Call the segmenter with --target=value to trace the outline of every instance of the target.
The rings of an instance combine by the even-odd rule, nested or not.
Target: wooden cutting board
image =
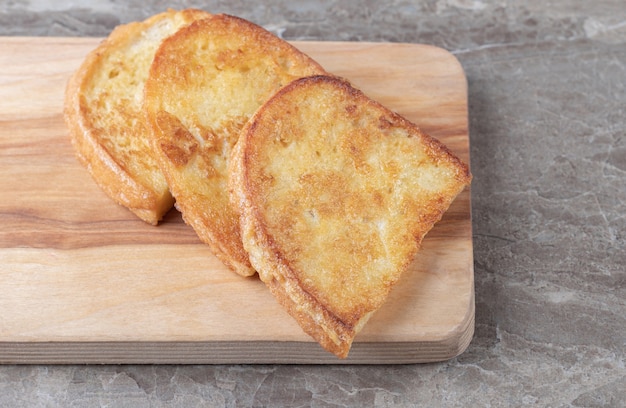
[[[442,219],[427,236],[416,259],[392,291],[386,304],[376,313],[356,339],[348,359],[341,361],[318,347],[278,305],[258,278],[243,278],[225,269],[173,209],[159,227],[148,226],[104,195],[75,158],[61,114],[65,82],[100,39],[84,38],[0,38],[0,226],[0,363],[404,363],[446,360],[462,353],[469,344],[474,330],[474,282],[469,188],[462,192]],[[422,129],[443,141],[466,162],[469,158],[466,76],[457,60],[445,50],[425,45],[331,42],[295,42],[296,46],[318,60],[326,69],[351,81],[357,88],[420,125]]]

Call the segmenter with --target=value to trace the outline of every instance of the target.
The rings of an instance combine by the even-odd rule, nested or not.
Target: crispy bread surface
[[[119,26],[94,50],[88,55],[68,83],[65,96],[64,117],[70,131],[71,141],[80,160],[100,187],[115,201],[128,208],[146,222],[156,225],[162,217],[173,205],[173,200],[165,180],[152,156],[148,133],[142,108],[143,88],[154,54],[161,41],[181,27],[199,18],[208,17],[209,13],[190,9],[177,12],[172,10],[156,15],[144,21]]]
[[[391,288],[416,254],[424,236],[442,216],[456,196],[471,180],[469,169],[442,144],[419,130],[415,125],[370,99],[343,80],[325,76],[314,76],[295,81],[278,92],[251,118],[242,133],[231,159],[231,198],[241,213],[242,238],[252,264],[278,300],[299,323],[304,330],[328,350],[343,358],[347,356],[354,337],[372,314],[383,304]]]
[[[145,89],[145,104],[146,116],[152,129],[154,151],[184,220],[193,227],[200,238],[209,245],[218,258],[237,273],[247,276],[255,273],[243,248],[240,235],[238,216],[230,204],[228,190],[228,164],[231,151],[241,129],[252,114],[279,88],[297,78],[325,72],[316,62],[286,42],[248,21],[227,15],[216,15],[210,18],[198,21],[181,30],[164,42],[156,54]]]

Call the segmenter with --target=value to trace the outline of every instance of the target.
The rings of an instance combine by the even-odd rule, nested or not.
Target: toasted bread
[[[195,22],[164,41],[156,54],[145,88],[145,102],[146,118],[152,129],[154,152],[184,219],[222,262],[241,275],[248,276],[255,273],[243,248],[240,235],[238,216],[229,202],[228,183],[228,163],[230,154],[241,129],[252,114],[279,88],[298,77],[323,73],[323,69],[313,60],[286,42],[248,21],[227,15],[217,15]]]
[[[315,76],[294,81],[282,89],[258,110],[246,125],[232,154],[230,187],[233,203],[240,209],[243,245],[250,255],[251,263],[277,299],[308,333],[326,349],[343,358],[347,356],[354,337],[373,313],[383,304],[391,288],[416,254],[424,236],[442,216],[456,196],[471,180],[469,169],[442,144],[419,130],[417,126],[372,100],[343,80],[326,76]]]
[[[172,10],[156,15],[142,22],[135,22],[117,27],[96,49],[89,53],[80,67],[71,78],[66,89],[64,115],[77,156],[100,187],[116,202],[128,208],[147,223],[156,224],[173,205],[173,200],[165,180],[152,156],[142,105],[143,87],[155,52],[162,40],[183,26],[197,19],[211,16],[203,11],[190,9],[177,12]]]

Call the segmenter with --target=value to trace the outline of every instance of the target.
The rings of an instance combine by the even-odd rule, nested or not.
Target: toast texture
[[[372,315],[384,302],[393,286],[415,256],[425,235],[442,216],[454,199],[472,181],[469,169],[440,142],[424,133],[415,125],[369,98],[344,80],[328,76],[314,76],[294,81],[279,91],[259,109],[246,125],[232,154],[230,166],[231,199],[241,214],[242,239],[252,264],[278,301],[321,346],[341,358],[347,357],[354,337]]]
[[[241,240],[238,215],[230,203],[228,189],[228,165],[232,148],[238,139],[240,131],[251,116],[273,93],[296,78],[325,73],[321,66],[291,45],[251,22],[228,15],[215,15],[210,18],[199,20],[184,28],[163,42],[156,54],[145,88],[144,103],[147,121],[151,125],[153,148],[155,156],[186,223],[192,226],[200,238],[224,264],[243,276],[255,274]]]
[[[119,26],[94,50],[88,54],[82,64],[68,82],[65,94],[64,116],[76,154],[98,185],[116,202],[128,208],[140,218],[155,226],[174,203],[165,179],[152,155],[148,129],[143,111],[143,88],[154,55],[162,40],[193,21],[210,16],[207,12],[191,9],[179,11],[169,10],[142,21]]]

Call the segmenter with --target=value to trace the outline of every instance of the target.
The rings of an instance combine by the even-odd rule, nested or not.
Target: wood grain
[[[100,39],[40,38],[0,38],[0,189],[3,193],[0,213],[0,363],[407,363],[445,360],[461,353],[468,346],[474,330],[474,290],[469,188],[463,192],[423,242],[422,249],[383,307],[357,336],[348,360],[340,361],[314,343],[278,305],[258,278],[243,278],[227,270],[209,252],[175,210],[158,227],[149,226],[105,196],[75,159],[62,118],[62,102],[66,80]],[[444,50],[424,45],[371,43],[297,42],[293,44],[319,61],[326,69],[351,81],[356,87],[416,123],[427,132],[443,141],[466,162],[469,158],[466,79],[456,58]]]

